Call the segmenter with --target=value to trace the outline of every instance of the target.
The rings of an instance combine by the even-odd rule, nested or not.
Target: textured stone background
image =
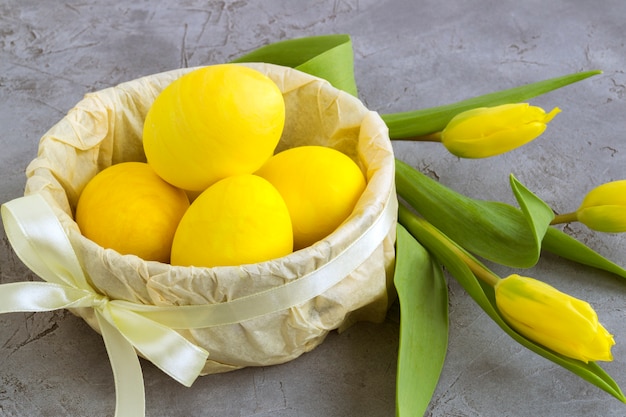
[[[395,143],[396,155],[453,188],[473,197],[513,202],[507,176],[512,173],[560,212],[576,209],[584,192],[603,182],[626,178],[626,46],[626,1],[555,0],[551,1],[463,0],[210,1],[189,0],[79,1],[0,0],[0,203],[22,195],[25,165],[35,156],[39,137],[87,93],[142,76],[175,68],[223,62],[273,41],[316,34],[349,33],[353,39],[359,95],[369,108],[385,113],[438,105],[505,88],[581,70],[602,69],[603,74],[532,101],[547,108],[558,105],[563,111],[540,139],[512,153],[484,161],[457,160],[434,144]],[[191,388],[184,388],[143,360],[148,416],[221,416],[378,417],[394,415],[395,363],[398,327],[397,309],[392,309],[384,325],[360,324],[340,335],[332,333],[321,347],[288,364],[200,378]],[[450,342],[446,364],[428,416],[626,416],[626,406],[566,371],[520,347],[496,327],[454,281],[450,280]],[[37,314],[9,314],[0,316],[0,416],[111,416],[115,402],[112,375],[100,336],[71,314],[63,311]],[[548,256],[532,271],[523,271],[593,303],[606,326],[616,335],[615,361],[602,366],[626,387],[626,327],[624,316],[626,281]],[[626,239],[621,235],[598,235],[573,224],[568,231],[608,257],[626,266]],[[0,283],[35,279],[18,260],[0,230]],[[511,270],[495,268],[504,275]]]

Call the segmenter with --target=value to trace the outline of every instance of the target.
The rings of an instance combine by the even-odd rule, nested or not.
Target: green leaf
[[[448,299],[447,288],[440,265],[433,260],[425,249],[402,226],[398,224],[396,247],[396,262],[394,282],[398,294],[401,318],[400,325],[400,339],[397,368],[396,409],[396,416],[405,417],[423,415],[427,408],[440,376],[446,354],[448,338]]]
[[[571,74],[491,93],[446,105],[411,111],[380,115],[388,126],[391,139],[404,139],[421,136],[442,131],[451,119],[458,113],[478,107],[487,107],[511,103],[523,102],[535,97],[601,73],[599,69]]]
[[[625,269],[604,257],[589,247],[569,235],[558,229],[554,228],[549,228],[543,239],[542,248],[545,250],[567,259],[589,266],[615,274],[626,279],[626,269]]]
[[[401,205],[399,212],[399,222],[431,253],[437,258],[483,310],[513,339],[530,350],[568,370],[601,389],[623,402],[626,402],[626,398],[617,383],[599,366],[594,362],[587,363],[566,357],[537,344],[521,335],[511,328],[501,316],[495,303],[495,294],[493,288],[479,281],[464,260],[464,257],[487,269],[444,234],[425,220],[415,215],[407,208]]]
[[[535,265],[540,255],[540,243],[552,213],[551,209],[532,194],[512,177],[511,182],[514,192],[525,211],[503,203],[473,199],[452,190],[418,171],[400,160],[396,160],[396,186],[398,195],[435,226],[468,251],[491,261],[514,267],[529,267]]]
[[[268,45],[236,59],[231,62],[262,62],[290,67],[327,80],[335,87],[356,96],[358,95],[354,72],[354,59],[350,35],[338,34],[299,38],[282,41]]]
[[[536,250],[536,260],[540,257],[541,246],[543,238],[555,216],[553,210],[542,200],[524,186],[511,174],[510,179],[511,188],[522,211],[528,223],[529,228],[532,232],[533,239]]]

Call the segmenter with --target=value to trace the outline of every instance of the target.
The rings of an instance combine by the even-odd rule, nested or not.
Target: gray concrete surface
[[[241,1],[0,0],[0,202],[22,195],[25,165],[35,156],[39,137],[87,93],[144,75],[175,68],[223,62],[265,44],[287,38],[330,33],[351,33],[355,51],[356,74],[362,99],[373,111],[392,112],[442,104],[485,93],[580,70],[602,69],[604,74],[532,101],[547,108],[558,105],[563,110],[542,138],[510,154],[484,161],[460,161],[433,144],[395,143],[397,156],[436,177],[445,184],[474,197],[512,202],[507,179],[511,172],[560,212],[576,208],[583,194],[598,183],[626,178],[626,28],[626,3],[621,0],[529,0],[431,0]],[[395,357],[398,341],[398,312],[394,307],[383,325],[359,324],[341,334],[332,333],[321,347],[288,364],[200,378],[191,388],[183,387],[144,361],[148,416],[382,417],[394,415]],[[577,377],[520,347],[496,327],[452,279],[450,285],[450,345],[443,373],[427,416],[626,416],[626,406]],[[73,315],[63,311],[37,314],[9,314],[0,316],[0,416],[112,416],[115,401],[112,376],[101,337]],[[602,366],[626,387],[626,281],[548,256],[533,270],[525,271],[593,303],[606,326],[616,335],[615,360]],[[604,255],[626,266],[626,240],[623,235],[599,235],[574,225],[569,231]],[[13,254],[4,234],[0,231],[0,283],[34,279]]]

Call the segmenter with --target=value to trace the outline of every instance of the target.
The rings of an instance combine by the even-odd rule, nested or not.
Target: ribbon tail
[[[206,350],[192,343],[171,328],[156,322],[139,314],[120,307],[114,301],[109,304],[108,312],[115,326],[126,339],[131,344],[147,359],[164,372],[183,385],[190,387],[203,369],[209,354]]]
[[[106,319],[102,315],[97,309],[96,316],[106,348],[109,357],[114,378],[116,394],[116,402],[115,417],[141,417],[145,416],[145,395],[142,371],[139,360],[133,347],[119,331]]]
[[[94,300],[94,294],[84,290],[57,284],[45,282],[32,282],[23,282],[9,283],[0,285],[0,314],[4,313],[21,312],[42,312],[68,308],[83,307],[89,307],[93,306]]]

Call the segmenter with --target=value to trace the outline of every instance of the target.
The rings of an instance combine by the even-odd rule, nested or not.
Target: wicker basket
[[[39,193],[49,202],[68,235],[83,268],[95,288],[110,298],[157,306],[216,304],[271,291],[323,269],[329,264],[339,265],[349,257],[351,262],[358,261],[348,274],[342,273],[336,283],[319,294],[311,293],[304,302],[279,310],[241,319],[236,316],[222,324],[200,329],[179,331],[184,337],[207,350],[210,355],[201,374],[222,372],[249,366],[261,366],[286,362],[319,345],[331,330],[344,328],[358,320],[381,321],[387,311],[394,257],[396,201],[394,182],[394,155],[385,124],[375,112],[368,111],[358,99],[334,88],[325,81],[292,69],[268,64],[245,64],[266,74],[277,83],[285,98],[287,122],[278,150],[309,144],[333,147],[348,155],[360,165],[369,183],[350,218],[328,237],[310,247],[281,258],[257,264],[214,268],[176,267],[105,249],[82,236],[72,216],[81,190],[96,173],[110,165],[126,161],[145,161],[142,144],[143,119],[160,90],[191,69],[177,70],[145,77],[87,95],[41,138],[38,156],[27,168],[26,195]],[[367,235],[372,253],[350,254],[346,251],[381,219],[387,219],[383,233]],[[99,332],[92,308],[72,310]],[[326,268],[328,274],[342,269]]]

